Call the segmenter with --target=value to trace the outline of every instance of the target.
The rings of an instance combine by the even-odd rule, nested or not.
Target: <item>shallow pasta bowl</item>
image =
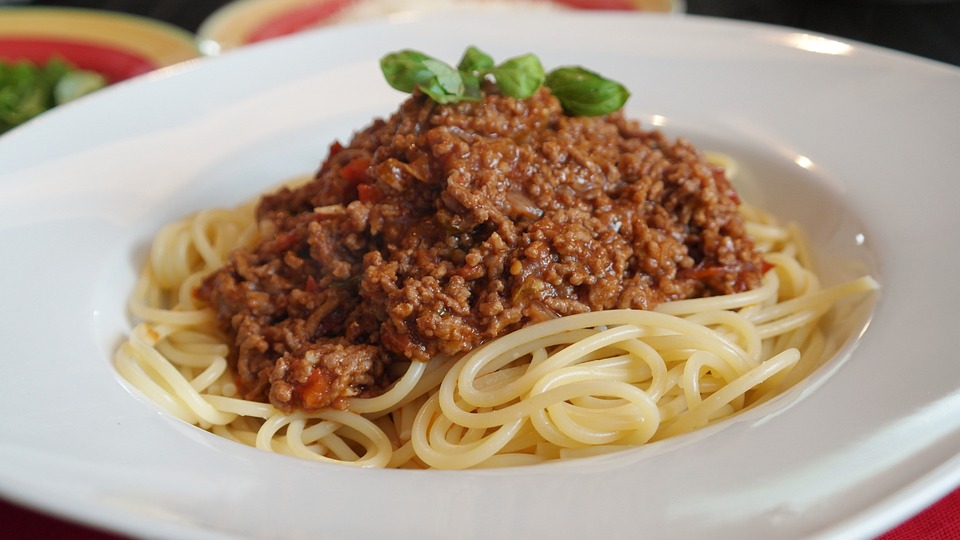
[[[134,535],[213,538],[400,537],[701,537],[728,538],[869,537],[891,526],[960,484],[960,372],[949,338],[960,295],[950,284],[958,261],[956,155],[960,70],[851,42],[771,27],[687,17],[589,13],[436,15],[337,27],[273,41],[106,89],[0,138],[0,245],[4,246],[1,403],[0,492],[20,502]],[[634,92],[626,111],[646,124],[735,157],[744,173],[742,197],[806,228],[826,282],[869,272],[883,284],[879,302],[841,328],[853,333],[836,356],[808,378],[774,400],[706,430],[614,454],[543,466],[472,472],[374,471],[306,462],[237,445],[173,419],[126,386],[111,365],[112,353],[131,326],[124,305],[149,240],[162,224],[201,208],[236,205],[281,181],[314,170],[330,142],[393,110],[402,98],[383,83],[376,62],[387,51],[413,47],[452,61],[471,43],[499,58],[535,51],[546,65],[581,64],[622,81]]]

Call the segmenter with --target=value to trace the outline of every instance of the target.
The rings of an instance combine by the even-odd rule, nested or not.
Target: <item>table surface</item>
[[[804,1],[807,8],[793,19],[786,17],[792,13],[787,0],[769,3],[766,7],[776,4],[783,9],[771,17],[745,8],[750,2],[746,0],[724,0],[727,13],[717,7],[720,3],[701,0],[686,0],[689,11],[705,14],[727,16],[771,22],[842,35],[919,54],[942,61],[960,65],[960,2],[936,2],[930,4],[931,12],[925,12],[914,3],[910,15],[920,22],[938,18],[948,11],[956,16],[943,19],[959,31],[954,32],[942,25],[934,30],[922,26],[912,40],[901,32],[890,39],[865,32],[862,27],[846,32],[826,15],[818,23],[815,11],[808,8],[818,3]],[[0,4],[62,6],[102,9],[132,13],[166,21],[193,32],[208,15],[230,0],[0,0]],[[0,540],[32,538],[67,538],[75,540],[124,540],[124,536],[69,521],[0,498]],[[879,538],[878,540],[943,540],[960,538],[960,488]],[[897,7],[878,2],[883,16],[904,17]],[[875,13],[870,16],[875,20],[882,16]]]

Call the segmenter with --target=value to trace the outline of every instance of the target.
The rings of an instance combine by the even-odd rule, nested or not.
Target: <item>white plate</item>
[[[135,535],[213,538],[637,538],[724,538],[869,537],[900,521],[960,484],[960,368],[954,343],[960,289],[956,285],[960,194],[959,69],[857,44],[770,27],[685,17],[595,13],[475,14],[370,23],[307,33],[174,68],[114,87],[54,111],[0,138],[0,212],[1,280],[0,489],[4,496],[57,513]],[[778,399],[712,429],[606,457],[553,465],[485,472],[373,471],[301,461],[236,445],[172,419],[128,390],[111,367],[111,353],[129,326],[123,305],[148,241],[161,224],[196,209],[238,203],[282,179],[314,169],[334,138],[344,139],[372,118],[390,113],[402,98],[382,81],[376,62],[383,53],[409,46],[455,61],[467,44],[476,44],[501,59],[533,50],[549,66],[583,64],[626,83],[633,91],[628,114],[706,147],[733,153],[753,176],[743,195],[787,218],[800,219],[818,247],[828,281],[868,270],[884,285],[879,304],[860,344]]]

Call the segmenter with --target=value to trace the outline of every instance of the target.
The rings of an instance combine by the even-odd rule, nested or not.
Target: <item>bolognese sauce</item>
[[[480,100],[440,105],[416,91],[391,117],[375,121],[344,146],[336,142],[311,182],[262,197],[257,210],[263,237],[255,247],[235,251],[226,265],[208,277],[196,293],[216,310],[218,323],[231,345],[230,357],[243,398],[270,402],[283,411],[346,407],[350,397],[379,395],[392,381],[390,364],[460,354],[501,335],[542,320],[584,312],[617,308],[649,309],[667,301],[740,292],[759,286],[765,266],[747,235],[737,211],[739,200],[721,168],[710,165],[686,139],[672,140],[616,113],[600,117],[569,117],[547,87],[528,98],[519,100],[489,91]]]

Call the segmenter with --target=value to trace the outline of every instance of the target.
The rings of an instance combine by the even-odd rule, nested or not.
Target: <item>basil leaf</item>
[[[418,84],[429,82],[435,75],[428,67],[424,65],[424,61],[432,58],[424,54],[410,50],[404,50],[399,52],[389,54],[381,58],[380,63],[382,73],[390,86],[402,92],[412,93]]]
[[[422,92],[436,102],[441,104],[456,103],[464,99],[464,94],[452,94],[448,92],[437,82],[427,84],[421,84],[417,86]]]
[[[459,71],[480,76],[495,66],[492,57],[473,46],[469,46],[466,50],[457,67]]]
[[[464,83],[464,99],[471,101],[478,101],[482,99],[482,82],[484,77],[494,65],[494,61],[491,57],[474,46],[469,46],[457,66]]]
[[[389,84],[395,89],[409,93],[418,88],[431,99],[441,104],[481,100],[483,95],[483,81],[488,76],[493,76],[502,95],[520,99],[529,98],[545,83],[559,100],[566,113],[577,116],[598,116],[618,111],[631,95],[621,84],[581,67],[563,67],[546,74],[539,59],[533,54],[518,56],[495,66],[492,57],[472,45],[465,51],[456,68],[418,51],[404,50],[386,55],[380,61],[382,71]]]
[[[443,62],[417,51],[409,50],[404,50],[399,52],[389,54],[381,58],[380,63],[383,74],[390,86],[403,92],[411,93],[418,88],[437,103],[452,103],[462,100],[464,89],[463,82],[459,72]]]
[[[442,90],[449,94],[457,95],[463,93],[463,83],[461,77],[460,72],[443,62],[435,59],[427,59],[422,62],[434,75],[437,83]]]
[[[563,67],[551,71],[546,77],[545,83],[560,102],[566,112],[576,116],[598,116],[611,113],[620,109],[631,95],[620,83],[605,78],[598,74],[581,67]]]
[[[463,100],[468,101],[480,101],[482,98],[481,78],[473,73],[461,72],[461,76],[464,85]]]
[[[529,54],[510,59],[491,69],[490,72],[495,78],[501,92],[506,96],[523,99],[531,96],[544,84],[544,70],[538,58],[532,54]]]

